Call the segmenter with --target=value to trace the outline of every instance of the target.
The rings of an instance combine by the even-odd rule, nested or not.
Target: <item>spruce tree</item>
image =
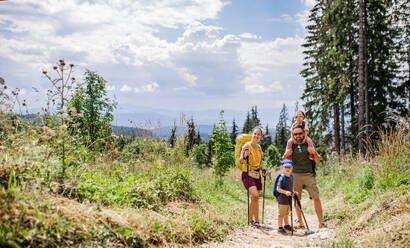
[[[257,107],[255,104],[253,107],[252,105],[251,112],[251,121],[250,119],[251,125],[251,130],[256,127],[261,125],[260,118],[259,120]]]
[[[280,154],[283,155],[286,149],[287,142],[290,137],[290,126],[288,125],[289,119],[287,107],[284,103],[283,106],[281,110],[278,122],[277,126],[276,124],[275,137],[273,143],[274,145],[277,149]]]
[[[263,151],[266,151],[268,147],[272,144],[272,137],[270,133],[268,124],[267,124],[263,133],[263,135],[260,142],[261,147]]]
[[[252,126],[250,115],[249,110],[247,113],[247,116],[243,126],[242,133],[250,133],[253,127]]]
[[[230,137],[232,144],[235,144],[237,135],[238,135],[238,127],[235,121],[235,119],[234,117],[232,124],[232,130],[230,134]]]

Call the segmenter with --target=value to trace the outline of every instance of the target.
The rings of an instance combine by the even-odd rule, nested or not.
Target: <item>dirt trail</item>
[[[316,214],[305,214],[311,232],[307,234],[307,229],[297,229],[292,237],[289,231],[288,235],[282,235],[277,232],[277,206],[276,202],[268,201],[265,206],[265,222],[261,228],[248,227],[243,227],[239,228],[226,238],[224,242],[220,243],[207,243],[200,246],[204,248],[219,247],[233,248],[240,247],[314,247],[318,247],[318,244],[332,241],[334,238],[334,234],[333,230],[326,228],[319,229]],[[302,206],[307,204],[313,204],[312,202],[308,203],[307,199],[302,200]],[[293,214],[296,220],[296,214],[294,209]]]

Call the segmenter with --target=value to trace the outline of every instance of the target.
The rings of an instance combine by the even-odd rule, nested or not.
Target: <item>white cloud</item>
[[[116,87],[114,85],[110,85],[108,83],[106,87],[108,91],[115,91]]]
[[[248,33],[244,33],[237,35],[242,38],[251,39],[261,39],[261,37],[254,34]]]
[[[294,18],[288,14],[284,14],[279,17],[275,17],[266,19],[266,21],[271,22],[285,23],[289,23],[294,21]]]
[[[129,85],[124,84],[120,89],[121,92],[130,92],[132,90],[131,87],[127,86]]]
[[[299,13],[295,15],[296,20],[299,25],[304,28],[305,27],[308,25],[309,16],[310,12],[309,10],[305,10],[305,11]]]
[[[0,23],[8,23],[5,29],[17,35],[7,38],[1,37],[0,43],[3,44],[0,55],[19,62],[30,63],[34,67],[52,60],[58,54],[75,54],[84,65],[99,63],[122,63],[139,66],[150,61],[159,61],[168,59],[169,53],[178,48],[173,44],[169,43],[155,36],[156,27],[178,28],[209,19],[214,19],[225,4],[219,0],[180,1],[176,2],[171,0],[157,1],[133,1],[129,0],[115,1],[105,1],[101,0],[85,1],[67,0],[63,2],[56,0],[38,1],[32,0],[13,2],[0,6]],[[16,18],[16,12],[25,18]]]
[[[23,1],[10,1],[5,5],[0,5],[0,23],[7,32],[0,32],[0,58],[14,63],[13,68],[28,66],[35,68],[50,68],[50,62],[56,61],[62,56],[79,66],[77,70],[87,68],[104,73],[104,77],[110,84],[107,88],[112,93],[119,89],[119,103],[128,103],[155,106],[159,104],[178,103],[186,108],[196,104],[201,107],[244,104],[248,102],[241,102],[243,91],[254,95],[256,104],[263,101],[269,102],[272,94],[287,91],[285,83],[294,80],[298,75],[298,67],[303,59],[300,44],[302,39],[297,36],[269,41],[262,41],[262,37],[244,30],[238,35],[229,34],[230,30],[224,30],[217,16],[225,4],[219,0],[163,0],[159,1],[139,0],[117,0],[113,1],[99,0],[86,1],[70,0],[63,1],[49,0],[40,1],[27,0]],[[171,41],[161,38],[161,31],[170,29],[180,35]],[[301,20],[298,16],[281,15],[280,21],[287,22]],[[154,92],[160,98],[156,98],[151,94],[138,94]],[[129,92],[138,93],[137,98]],[[178,104],[172,104],[176,109]]]
[[[159,86],[157,82],[153,82],[149,83],[145,85],[144,85],[141,87],[142,91],[147,92],[154,92]]]
[[[155,91],[159,88],[159,84],[156,82],[151,82],[146,84],[139,87],[135,87],[134,89],[134,93],[148,92],[151,93]]]
[[[302,3],[307,7],[311,8],[318,2],[315,0],[301,0],[301,4]]]
[[[277,93],[283,91],[285,85],[289,83],[285,81],[285,76],[281,75],[290,67],[297,67],[301,65],[303,60],[302,48],[301,46],[303,39],[297,36],[295,37],[290,37],[285,39],[279,38],[271,42],[262,42],[258,43],[252,42],[243,42],[238,52],[241,65],[245,73],[245,77],[242,79],[242,83],[245,87],[245,92],[253,94],[256,93]]]

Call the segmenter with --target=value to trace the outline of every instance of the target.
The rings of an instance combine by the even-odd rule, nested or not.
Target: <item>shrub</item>
[[[192,150],[192,157],[193,161],[197,164],[199,168],[204,168],[207,164],[208,160],[207,155],[207,145],[203,143],[199,144],[195,144]]]
[[[266,168],[272,168],[276,166],[280,165],[281,161],[281,157],[279,152],[277,148],[273,145],[270,145],[267,150],[264,154],[264,163]]]

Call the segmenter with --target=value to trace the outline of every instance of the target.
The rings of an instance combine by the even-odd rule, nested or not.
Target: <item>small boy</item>
[[[276,185],[278,208],[278,232],[282,234],[286,234],[286,230],[291,231],[291,227],[289,224],[289,220],[288,218],[290,210],[291,199],[293,192],[293,175],[292,177],[293,162],[290,160],[283,160],[281,164],[282,164],[282,173],[278,176]],[[283,221],[285,225],[283,228]]]

